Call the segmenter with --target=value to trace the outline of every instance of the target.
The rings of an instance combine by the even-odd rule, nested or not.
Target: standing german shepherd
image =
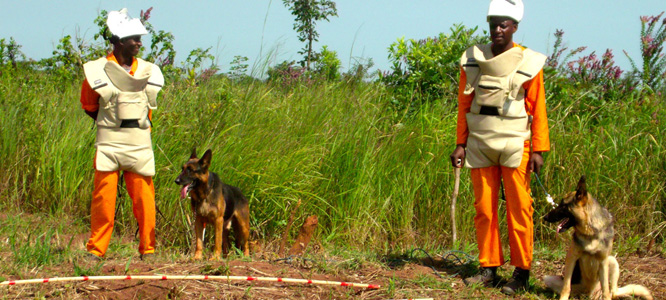
[[[620,297],[634,296],[646,299],[653,299],[649,291],[642,285],[629,285],[619,288],[617,286],[619,275],[619,266],[615,257],[611,255],[614,235],[613,218],[609,212],[597,202],[595,198],[587,192],[585,177],[581,176],[576,191],[568,194],[557,207],[544,216],[544,220],[551,223],[560,222],[556,232],[561,233],[572,227],[574,228],[573,238],[566,256],[563,276],[544,276],[544,282],[549,288],[560,294],[560,299],[568,299],[570,294],[586,294],[592,299],[614,299]]]
[[[191,153],[190,159],[183,165],[181,173],[174,182],[182,186],[181,193],[181,200],[190,195],[192,209],[195,214],[195,238],[196,236],[194,259],[201,259],[203,246],[203,230],[207,223],[213,224],[215,228],[215,244],[214,253],[210,260],[219,259],[222,252],[226,258],[230,248],[229,231],[233,227],[237,249],[242,249],[244,255],[249,255],[249,208],[248,201],[241,192],[239,188],[223,183],[217,174],[209,171],[212,155],[210,148],[205,152],[201,159],[197,159],[196,148]]]

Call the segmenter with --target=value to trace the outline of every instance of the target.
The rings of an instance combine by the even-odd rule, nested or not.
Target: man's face
[[[489,29],[491,40],[494,45],[501,46],[505,46],[513,42],[512,38],[513,34],[517,30],[518,24],[511,19],[506,17],[498,17],[494,16],[489,18]]]
[[[140,34],[135,36],[126,37],[122,39],[121,39],[119,43],[122,48],[122,52],[128,55],[135,56],[138,54],[142,46],[141,38]]]

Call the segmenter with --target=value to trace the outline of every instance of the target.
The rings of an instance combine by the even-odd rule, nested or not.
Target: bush
[[[641,22],[641,54],[643,63],[641,70],[637,67],[635,62],[627,55],[631,62],[634,73],[639,75],[644,87],[654,92],[666,91],[666,56],[663,52],[666,39],[666,18],[659,22],[664,12],[656,16],[643,16],[640,18]]]
[[[267,73],[269,82],[278,83],[282,84],[286,86],[290,86],[302,80],[303,76],[305,72],[305,68],[299,66],[293,61],[283,61],[283,62],[273,67],[270,67]]]
[[[17,68],[17,60],[23,58],[21,59],[25,59],[24,54],[19,50],[22,46],[17,43],[12,36],[9,41],[10,42],[6,42],[6,39],[0,39],[0,67],[9,64],[15,69]]]
[[[467,29],[461,23],[451,27],[451,34],[440,33],[437,37],[418,40],[400,38],[389,47],[389,59],[392,63],[391,70],[380,74],[380,81],[386,85],[391,93],[391,102],[394,107],[399,110],[426,102],[431,102],[449,96],[449,101],[455,101],[459,70],[459,59],[465,49],[475,44],[486,43],[490,41],[487,35],[481,36],[475,35],[477,28]]]
[[[571,58],[585,51],[586,47],[579,47],[570,51],[565,56],[564,54],[569,48],[562,46],[562,39],[564,34],[563,30],[556,30],[555,37],[555,42],[552,53],[548,58],[545,68],[547,91],[558,97],[563,94],[565,99],[577,99],[581,97],[586,99],[585,105],[595,107],[608,100],[624,100],[634,91],[636,77],[631,74],[626,74],[620,67],[615,65],[614,56],[611,49],[607,49],[600,59],[595,52],[573,59]],[[570,97],[572,93],[580,97]]]
[[[339,71],[341,63],[337,55],[337,51],[329,51],[327,46],[323,46],[321,52],[316,56],[316,60],[314,65],[313,72],[315,76],[322,78],[326,80],[332,81],[340,79],[340,73]]]

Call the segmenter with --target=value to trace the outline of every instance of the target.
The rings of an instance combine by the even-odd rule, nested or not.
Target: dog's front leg
[[[611,300],[611,294],[609,288],[609,265],[610,261],[608,257],[605,257],[601,263],[601,267],[599,269],[599,279],[600,281],[603,294],[603,299],[606,300]]]
[[[618,285],[619,273],[619,265],[615,257],[614,256],[610,256],[608,257],[609,263],[609,278],[611,294],[611,299],[616,293],[617,295],[618,288],[617,283]]]
[[[224,221],[223,232],[222,240],[223,244],[222,243],[223,254],[225,258],[227,257],[230,249],[230,239],[229,241],[231,223],[231,219]]]
[[[203,236],[204,222],[202,218],[197,214],[195,217],[195,233],[194,231],[195,236],[194,247],[195,248],[194,257],[195,260],[199,260],[202,258],[203,244]]]
[[[568,300],[571,292],[571,281],[573,273],[575,268],[576,262],[580,256],[579,252],[575,250],[576,246],[570,246],[569,250],[565,259],[565,263],[563,275],[563,284],[562,289],[560,295],[560,300]]]
[[[222,242],[223,224],[223,219],[224,218],[220,217],[215,219],[215,243],[214,254],[211,258],[211,260],[219,260],[221,256],[222,249],[222,245],[223,241]]]

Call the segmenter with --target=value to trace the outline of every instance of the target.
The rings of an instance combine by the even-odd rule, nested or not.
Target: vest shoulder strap
[[[480,74],[480,68],[478,63],[474,55],[476,48],[482,51],[485,45],[476,45],[466,49],[462,55],[460,60],[460,64],[461,68],[465,71],[466,77],[466,83],[464,91],[464,94],[467,95],[471,94],[474,90],[475,84]]]
[[[523,62],[521,64],[518,69],[518,74],[529,77],[529,79],[534,78],[543,67],[546,61],[547,56],[538,52],[526,48],[523,52],[524,56]]]
[[[84,64],[84,72],[86,79],[93,90],[99,94],[106,102],[115,94],[117,90],[106,73],[104,68],[108,61],[106,57],[103,57],[96,60],[90,61]]]
[[[109,84],[109,79],[106,75],[104,71],[104,67],[108,60],[104,57],[95,60],[87,62],[83,65],[84,73],[86,79],[93,90],[98,89]]]
[[[157,104],[156,100],[159,92],[162,88],[165,82],[163,74],[160,69],[157,65],[137,57],[138,65],[136,74],[145,74],[149,76],[147,84],[145,88],[146,93],[148,97],[149,108],[153,110],[157,108]]]
[[[541,70],[546,62],[547,56],[538,52],[526,48],[523,52],[524,58],[517,70],[512,83],[512,86],[519,87],[536,76]]]

